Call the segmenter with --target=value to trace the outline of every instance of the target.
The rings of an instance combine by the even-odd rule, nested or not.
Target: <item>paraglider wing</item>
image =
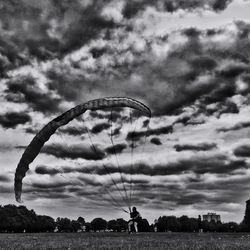
[[[144,116],[151,117],[151,111],[147,106],[140,102],[131,98],[123,97],[106,97],[108,98],[95,99],[79,105],[67,111],[61,115],[51,121],[38,132],[31,142],[27,147],[20,160],[16,169],[14,185],[15,197],[18,202],[21,202],[22,185],[22,181],[26,174],[29,168],[29,164],[36,158],[40,151],[43,146],[56,131],[60,127],[67,124],[72,120],[82,114],[88,110],[95,110],[107,108],[120,107],[129,107],[141,111]]]

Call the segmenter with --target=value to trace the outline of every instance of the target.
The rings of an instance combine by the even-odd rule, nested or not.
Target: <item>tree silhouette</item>
[[[250,229],[250,199],[246,201],[246,206],[244,218],[243,220],[243,224],[244,224],[247,231],[249,231]]]
[[[138,224],[138,228],[139,232],[149,232],[150,230],[150,226],[148,221],[146,220],[148,219],[142,219]]]
[[[113,232],[118,232],[120,228],[118,223],[117,220],[111,220],[109,221],[108,221],[107,225],[107,229],[110,230],[115,231]]]
[[[71,223],[70,219],[66,218],[59,218],[61,217],[57,218],[56,222],[57,228],[59,232],[70,232],[71,230]]]
[[[96,218],[91,221],[91,225],[92,229],[96,232],[97,231],[105,230],[107,227],[107,221],[101,218]]]

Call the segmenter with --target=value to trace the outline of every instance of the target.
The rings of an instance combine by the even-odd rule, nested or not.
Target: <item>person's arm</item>
[[[140,217],[140,213],[138,211],[137,215],[132,219],[138,219]]]

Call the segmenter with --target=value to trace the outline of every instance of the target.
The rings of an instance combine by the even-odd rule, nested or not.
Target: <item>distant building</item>
[[[218,215],[215,213],[208,213],[208,214],[201,216],[203,217],[203,221],[207,221],[210,222],[212,221],[217,222],[221,222],[221,220],[220,215]]]

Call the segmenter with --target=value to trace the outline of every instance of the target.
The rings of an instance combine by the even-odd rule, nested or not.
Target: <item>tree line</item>
[[[104,231],[125,232],[127,229],[127,221],[121,218],[119,219],[114,219],[107,221],[102,218],[95,218],[90,222],[86,222],[84,218],[80,217],[76,220],[71,220],[68,218],[58,218],[55,220],[51,217],[44,215],[37,215],[34,210],[29,210],[24,206],[6,205],[4,206],[0,206],[0,232],[75,232]],[[198,218],[190,218],[184,215],[180,217],[170,216],[160,216],[154,223],[150,225],[147,219],[141,219],[138,224],[138,228],[140,232],[151,232],[155,231],[160,232],[199,232],[199,225]],[[246,215],[243,222],[239,224],[232,222],[225,223],[212,221],[210,222],[202,221],[202,228],[204,232],[235,232],[250,231],[250,221]]]

